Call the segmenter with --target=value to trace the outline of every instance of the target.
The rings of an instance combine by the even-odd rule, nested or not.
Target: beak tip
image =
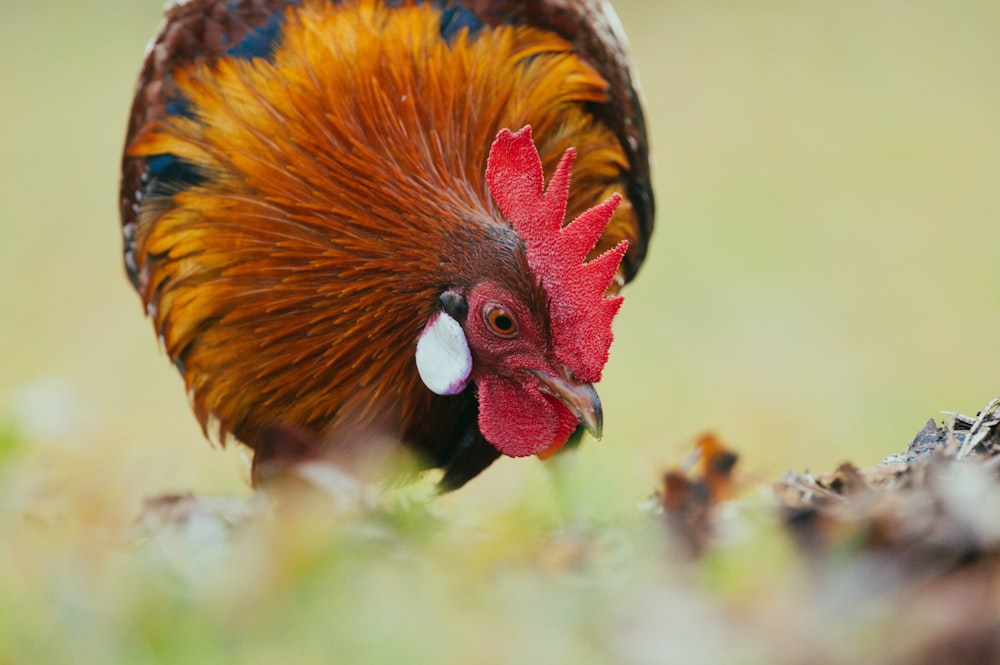
[[[593,413],[585,413],[585,417],[581,420],[583,424],[592,437],[596,440],[601,440],[603,435],[603,413],[599,402],[597,402],[597,407]]]
[[[603,409],[598,395],[593,385],[589,383],[576,383],[567,378],[542,372],[532,372],[538,380],[540,389],[563,403],[594,438],[600,440],[603,434]]]
[[[588,396],[584,404],[577,404],[575,412],[580,422],[587,430],[594,439],[601,440],[603,433],[603,410],[602,405],[592,385],[587,384],[587,389],[583,392]]]

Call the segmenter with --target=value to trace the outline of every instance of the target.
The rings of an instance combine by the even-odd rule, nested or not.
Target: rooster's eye
[[[505,337],[512,337],[517,331],[517,326],[512,314],[502,307],[496,306],[490,306],[485,313],[485,318],[491,329],[497,335]]]

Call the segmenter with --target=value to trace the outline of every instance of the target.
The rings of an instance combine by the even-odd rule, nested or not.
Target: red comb
[[[627,248],[626,240],[588,263],[584,261],[603,233],[621,198],[618,193],[589,210],[564,227],[571,167],[576,152],[571,148],[563,155],[546,189],[541,160],[532,140],[530,125],[515,133],[503,128],[493,143],[488,158],[486,176],[492,196],[501,210],[525,243],[528,262],[550,298],[550,313],[556,356],[575,373],[579,381],[599,382],[613,336],[610,323],[622,304],[622,297],[605,298],[604,294],[611,283]]]

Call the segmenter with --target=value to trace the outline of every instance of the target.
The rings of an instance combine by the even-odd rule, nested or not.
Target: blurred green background
[[[683,456],[693,435],[711,428],[742,452],[745,464],[768,479],[788,468],[826,469],[846,458],[867,465],[896,450],[940,408],[972,412],[1000,390],[995,301],[1000,275],[994,266],[1000,243],[1000,80],[1000,6],[988,1],[696,2],[619,0],[616,5],[631,40],[648,106],[658,200],[657,229],[648,262],[627,295],[601,392],[606,408],[606,440],[586,447],[581,467],[637,497],[656,484],[658,468]],[[246,472],[238,451],[221,453],[208,447],[190,414],[179,377],[159,351],[149,324],[122,273],[117,208],[117,170],[127,113],[145,45],[162,15],[159,1],[94,0],[86,3],[41,0],[0,5],[0,397],[0,417],[34,450],[48,450],[67,474],[57,484],[68,493],[79,483],[96,483],[127,496],[168,490],[233,491],[244,488]],[[537,461],[504,461],[462,493],[464,502],[487,501],[540,470]]]
[[[578,459],[578,510],[603,519],[626,515],[657,485],[660,470],[685,458],[695,435],[713,429],[741,453],[743,467],[760,480],[775,480],[786,468],[825,470],[848,458],[864,466],[900,449],[941,408],[971,413],[1000,391],[996,303],[1000,241],[1000,4],[985,0],[854,0],[819,2],[617,0],[643,83],[656,162],[657,229],[647,264],[627,293],[604,382],[605,441],[587,444]],[[162,354],[122,269],[117,201],[118,164],[134,82],[162,10],[156,0],[37,1],[0,3],[0,506],[0,526],[10,538],[2,558],[0,625],[42,627],[22,636],[22,653],[44,653],[33,640],[55,625],[82,662],[109,662],[123,653],[170,654],[171,628],[207,663],[239,642],[213,642],[179,595],[132,596],[148,572],[111,547],[131,525],[143,497],[173,491],[246,494],[247,466],[238,447],[223,452],[205,443],[186,402],[181,380]],[[547,475],[537,460],[503,460],[468,487],[434,504],[447,519],[491,526],[490,551],[469,564],[469,550],[437,544],[444,569],[346,566],[358,579],[315,578],[316,589],[351,591],[364,584],[411,584],[420,601],[438,602],[441,581],[450,600],[490,561],[504,560],[510,543],[546,539],[517,521],[501,526],[512,505],[545,515]],[[302,580],[295,596],[263,598],[291,610],[275,625],[267,613],[245,616],[240,595],[208,608],[207,632],[269,627],[256,638],[265,644],[314,608],[353,611],[350,601],[331,596],[326,605]],[[590,616],[580,616],[581,603],[602,601],[581,587],[532,607],[551,611],[587,639]],[[509,611],[532,602],[538,579],[518,573],[495,602]],[[485,638],[491,613],[481,604],[461,616],[460,629]],[[383,616],[386,606],[373,601],[354,621]],[[308,581],[312,561],[288,554]],[[401,641],[385,653],[397,660],[409,653]],[[129,635],[116,652],[108,635]],[[276,662],[264,647],[256,662]]]

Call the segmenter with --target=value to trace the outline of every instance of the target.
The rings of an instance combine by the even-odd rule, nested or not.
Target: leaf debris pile
[[[773,512],[790,538],[806,573],[795,581],[777,579],[766,597],[756,598],[742,620],[755,625],[759,633],[738,648],[744,652],[764,651],[774,663],[938,663],[963,664],[1000,663],[1000,397],[989,404],[974,418],[953,413],[944,425],[929,421],[904,451],[869,469],[845,462],[831,473],[788,472],[773,488]],[[699,440],[692,465],[665,475],[664,487],[658,496],[670,535],[686,545],[686,552],[711,556],[727,546],[720,542],[724,524],[714,513],[740,484],[734,473],[735,456],[712,436]]]

